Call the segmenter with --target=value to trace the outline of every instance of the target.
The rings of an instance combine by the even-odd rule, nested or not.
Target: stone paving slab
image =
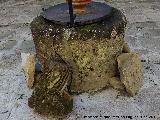
[[[105,119],[99,116],[107,115],[109,116],[116,115],[129,116],[127,115],[138,116],[144,115],[147,116],[156,116],[156,120],[160,120],[160,51],[159,53],[160,47],[160,4],[160,0],[105,0],[111,5],[123,11],[127,18],[129,23],[128,23],[126,31],[125,39],[133,51],[141,53],[141,57],[143,66],[144,80],[145,83],[142,88],[138,95],[134,97],[129,97],[121,94],[117,91],[112,89],[108,89],[91,95],[86,93],[74,97],[74,105],[73,112],[65,119],[72,120],[83,120],[85,115],[97,115],[100,117],[98,119]],[[40,116],[36,114],[29,108],[27,104],[27,100],[30,96],[32,91],[27,88],[24,75],[22,71],[20,66],[21,62],[20,53],[23,52],[35,52],[30,29],[29,28],[29,23],[40,13],[42,5],[52,4],[56,4],[64,1],[62,0],[41,0],[43,1],[35,0],[0,0],[0,67],[0,120],[48,120],[53,119]],[[134,120],[140,120],[140,118],[134,118]],[[111,118],[109,119],[113,120],[116,118]],[[145,120],[149,120],[148,118],[144,119]]]

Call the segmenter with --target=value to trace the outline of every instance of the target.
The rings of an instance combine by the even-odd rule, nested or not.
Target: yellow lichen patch
[[[78,61],[77,59],[77,64],[82,67],[85,67],[86,65],[90,60],[90,58],[86,56],[82,56],[84,57],[80,59]]]
[[[50,89],[53,88],[56,83],[60,80],[61,76],[59,71],[55,71],[55,72],[50,73],[54,75],[48,75],[54,77],[52,78],[48,78],[50,79],[49,84],[50,85],[46,88]]]
[[[117,35],[117,31],[114,29],[116,28],[114,28],[111,33],[111,38],[115,38]]]

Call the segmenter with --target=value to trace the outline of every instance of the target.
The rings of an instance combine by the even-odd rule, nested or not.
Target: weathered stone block
[[[140,88],[143,84],[143,77],[141,65],[140,55],[137,53],[124,53],[117,57],[119,71],[120,73],[120,78],[122,82],[125,86],[126,90],[129,94],[129,95],[134,96],[138,92]]]
[[[35,78],[35,85],[33,93],[31,97],[30,99],[29,97],[28,104],[29,106],[34,109],[34,111],[40,113],[38,114],[46,115],[50,115],[56,117],[63,117],[72,111],[73,103],[72,97],[69,94],[67,88],[67,84],[70,82],[71,78],[71,73],[69,68],[67,64],[61,59],[57,56],[56,57],[51,59],[52,60],[45,61],[47,62],[44,64],[48,64],[48,67],[47,65],[42,73],[41,73],[36,77]]]
[[[31,24],[31,28],[34,42],[35,44],[37,56],[40,60],[42,67],[42,73],[44,70],[45,66],[47,66],[46,61],[50,59],[51,55],[53,58],[56,54],[67,63],[72,73],[72,78],[71,83],[68,88],[73,92],[79,93],[82,92],[96,90],[100,89],[109,85],[109,79],[117,75],[118,67],[116,58],[122,53],[124,45],[124,32],[126,24],[126,20],[124,15],[117,9],[113,9],[112,17],[104,19],[103,21],[88,25],[73,27],[75,28],[70,28],[66,26],[60,25],[55,24],[46,20],[42,17],[35,18]]]
[[[17,43],[17,41],[15,40],[9,40],[7,41],[1,41],[0,48],[0,50],[9,50],[13,48]]]
[[[30,54],[32,53],[21,53],[21,56],[22,62],[21,66],[24,72],[26,79],[27,86],[30,88],[32,88],[34,81],[35,67],[35,54],[34,53]]]

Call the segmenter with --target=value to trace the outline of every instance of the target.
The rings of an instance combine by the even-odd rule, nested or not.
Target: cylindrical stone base
[[[40,16],[34,19],[32,23],[31,22],[31,27],[33,38],[35,44],[37,56],[40,60],[42,67],[42,73],[47,66],[46,61],[51,60],[51,56],[53,57],[57,55],[68,65],[71,72],[71,81],[68,85],[71,92],[79,93],[89,91],[94,91],[106,87],[109,83],[109,79],[113,77],[118,75],[117,58],[122,52],[124,44],[124,32],[126,24],[126,20],[124,15],[118,10],[114,8],[113,11],[112,16],[100,22],[92,24],[82,26],[78,26],[73,28],[69,28],[66,26],[58,25],[46,20]]]

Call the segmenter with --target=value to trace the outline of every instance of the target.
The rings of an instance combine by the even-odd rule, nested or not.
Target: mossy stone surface
[[[68,64],[71,71],[72,75],[71,83],[69,87],[72,93],[79,93],[88,91],[92,91],[100,89],[109,85],[109,78],[116,76],[118,73],[118,68],[116,58],[122,53],[124,44],[124,34],[126,23],[127,23],[124,15],[118,10],[114,8],[112,13],[113,15],[109,18],[104,19],[103,21],[88,25],[73,27],[75,28],[70,28],[66,26],[60,25],[55,24],[47,20],[40,16],[34,19],[32,23],[31,22],[31,27],[33,38],[35,44],[37,56],[39,58],[42,65],[42,73],[46,65],[45,61],[57,54]]]
[[[64,117],[72,111],[73,105],[73,100],[71,96],[69,94],[67,89],[67,85],[71,78],[70,70],[69,70],[67,65],[62,61],[59,58],[55,57],[56,58],[49,59],[46,61],[47,67],[45,67],[44,71],[36,76],[35,79],[35,86],[31,97],[29,98],[28,103],[29,107],[33,108],[34,111],[39,113],[39,114],[47,116],[60,117]]]

